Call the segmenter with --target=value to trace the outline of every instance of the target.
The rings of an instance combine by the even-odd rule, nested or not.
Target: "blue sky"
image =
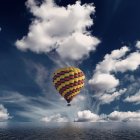
[[[19,0],[10,1],[2,0],[0,6],[0,91],[0,121],[46,121],[44,122],[55,121],[113,121],[140,120],[140,114],[139,110],[140,106],[140,90],[139,86],[140,82],[140,74],[139,70],[140,60],[140,31],[139,0],[132,1],[122,0],[91,0],[78,2],[70,0],[67,1],[59,0],[52,2],[51,0],[45,1],[23,0],[17,1]],[[66,101],[59,95],[53,86],[52,81],[52,74],[56,69],[67,66],[74,66],[82,69],[86,77],[84,89],[81,92],[72,102],[72,106],[68,108],[66,105]]]

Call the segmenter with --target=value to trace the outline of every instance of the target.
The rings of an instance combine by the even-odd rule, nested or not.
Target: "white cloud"
[[[48,122],[68,122],[68,118],[64,116],[63,116],[60,114],[55,114],[57,115],[48,116],[50,117],[47,116],[42,118],[41,121]]]
[[[129,71],[133,71],[137,69],[139,67],[140,63],[140,53],[138,52],[134,52],[130,54],[126,59],[118,61],[117,63],[116,61],[115,68],[116,66],[116,71],[125,72],[129,70]]]
[[[130,112],[132,111],[124,112],[115,111],[113,112],[108,115],[108,119],[114,121],[140,121],[140,112]]]
[[[113,59],[119,59],[125,55],[126,55],[126,53],[130,51],[128,47],[127,46],[123,46],[123,47],[117,50],[113,50],[111,53],[110,57]]]
[[[130,52],[130,49],[126,46],[125,46],[120,49],[114,50],[109,54],[106,54],[103,60],[97,64],[92,78],[89,80],[89,84],[92,86],[95,91],[96,95],[93,96],[97,98],[102,102],[101,104],[109,103],[113,101],[122,95],[118,92],[120,91],[116,91],[120,84],[122,84],[121,79],[116,78],[116,73],[119,72],[123,73],[129,71],[133,71],[139,68],[140,62],[140,52],[136,51],[134,52]],[[111,91],[113,91],[112,94],[111,93],[110,95]]]
[[[98,72],[103,73],[109,73],[113,71],[116,71],[116,67],[115,66],[117,62],[121,61],[121,58],[125,56],[127,52],[128,52],[130,51],[128,47],[125,46],[120,49],[114,50],[110,53],[112,54],[106,54],[103,61],[101,61],[98,65],[97,63],[96,70],[94,71]]]
[[[138,104],[140,104],[140,90],[134,95],[129,96],[124,99],[125,102],[130,102]]]
[[[93,78],[90,80],[89,79],[89,84],[91,84],[95,90],[96,87],[96,90],[107,91],[110,89],[114,88],[115,87],[119,84],[119,80],[114,77],[114,76],[110,74],[100,73],[102,74],[96,73],[98,74],[95,74]]]
[[[118,122],[125,121],[140,121],[140,113],[139,111],[133,112],[130,111],[126,112],[113,111],[113,112],[107,115],[106,114],[102,114],[100,115],[92,113],[90,110],[86,110],[82,111],[79,111],[77,114],[77,119],[76,117],[75,121],[80,122],[96,122],[111,121],[120,121]]]
[[[61,57],[66,58],[68,58],[76,60],[82,59],[84,56],[88,56],[88,55],[90,51],[93,51],[97,48],[95,47],[99,42],[100,41],[96,38],[91,37],[91,36],[80,33],[76,33],[74,34],[65,40],[66,41],[62,43],[61,47],[58,48],[57,51],[61,56]]]
[[[140,41],[137,41],[136,44],[136,46],[139,50],[140,48]]]
[[[1,104],[0,105],[0,121],[5,121],[11,118],[6,108]]]
[[[86,56],[88,56],[90,51],[92,51],[96,50],[96,46],[98,45],[100,41],[95,37],[92,36],[88,30],[87,32],[87,27],[91,27],[93,25],[93,21],[90,16],[90,15],[95,13],[95,8],[92,4],[88,4],[80,5],[82,4],[78,1],[74,4],[73,5],[69,5],[66,7],[61,6],[61,7],[58,6],[51,0],[48,1],[46,0],[39,6],[37,6],[36,2],[33,0],[28,0],[26,4],[30,11],[34,16],[35,18],[32,22],[29,28],[29,33],[20,40],[16,40],[16,47],[23,51],[30,50],[37,53],[47,53],[55,49],[57,53],[62,57],[60,58],[67,58],[73,60],[77,60],[81,59]]]
[[[126,56],[126,54],[130,51],[128,47],[125,46],[123,47],[119,50],[115,50],[110,53],[112,54],[106,54],[103,61],[98,64],[97,63],[96,70],[94,71],[102,73],[119,72],[123,72],[121,73],[128,71],[128,70],[133,71],[137,69],[139,67],[140,63],[140,53],[136,51],[137,52],[130,52],[129,55]]]
[[[120,61],[123,56],[129,51],[128,47],[125,46],[123,47],[119,50],[114,50],[110,53],[112,54],[106,54],[104,58],[104,60],[97,64],[96,68],[94,72],[94,74],[92,78],[92,79],[89,80],[89,84],[93,87],[95,91],[101,92],[102,94],[107,91],[109,91],[116,88],[119,84],[119,79],[116,78],[114,74],[110,73],[113,71],[116,71],[115,65],[117,61]]]
[[[103,94],[99,99],[102,103],[103,104],[108,104],[112,102],[116,99],[117,99],[123,94],[126,92],[126,89],[121,89],[118,91],[113,92],[115,93],[109,94]]]
[[[85,110],[83,111],[79,111],[77,114],[77,118],[74,120],[77,122],[96,122],[100,120],[100,117],[96,114],[93,113],[89,110]]]
[[[0,26],[0,31],[1,33],[2,29]]]

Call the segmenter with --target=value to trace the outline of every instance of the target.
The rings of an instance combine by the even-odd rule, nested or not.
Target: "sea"
[[[140,122],[96,122],[98,123],[90,122],[83,122],[63,123],[36,123],[38,122],[30,123],[16,123],[18,122],[12,123],[2,123],[1,121],[0,126],[0,140],[140,140]]]

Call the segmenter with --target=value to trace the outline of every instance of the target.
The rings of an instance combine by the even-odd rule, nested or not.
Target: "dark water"
[[[140,140],[140,124],[139,122],[131,123],[126,123],[124,122],[120,123],[114,122],[116,123],[109,123],[105,122],[97,123],[88,123],[84,122],[82,123],[48,123],[44,124],[34,123],[11,123],[13,124],[0,123],[0,140],[66,140],[115,140]]]

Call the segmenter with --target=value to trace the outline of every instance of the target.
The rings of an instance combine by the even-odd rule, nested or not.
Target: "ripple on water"
[[[66,140],[115,140],[140,140],[140,124],[138,123],[91,123],[87,123],[83,122],[85,123],[58,123],[54,124],[50,123],[46,124],[41,124],[23,123],[9,124],[5,126],[0,125],[0,140]]]

